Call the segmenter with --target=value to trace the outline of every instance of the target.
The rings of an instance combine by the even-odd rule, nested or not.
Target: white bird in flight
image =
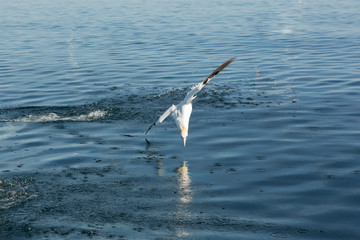
[[[236,59],[232,58],[225,62],[220,66],[213,72],[204,80],[200,83],[192,87],[183,100],[178,104],[170,107],[160,116],[158,120],[149,127],[145,134],[147,134],[150,129],[154,126],[162,122],[171,114],[180,130],[180,134],[182,138],[184,143],[184,147],[186,146],[186,142],[188,135],[189,122],[192,111],[192,100],[196,99],[196,94],[201,91],[201,90],[207,83],[232,62]]]

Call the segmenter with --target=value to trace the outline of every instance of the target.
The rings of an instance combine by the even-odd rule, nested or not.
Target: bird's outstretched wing
[[[205,85],[206,84],[220,72],[231,63],[237,58],[234,57],[230,59],[225,62],[220,66],[212,73],[202,82]]]
[[[215,70],[204,80],[200,83],[192,87],[190,91],[186,96],[184,100],[184,102],[190,103],[196,96],[195,95],[213,78],[226,67],[237,58],[233,57],[225,62]]]
[[[157,121],[158,122],[153,123],[148,129],[145,134],[149,133],[148,132],[151,128],[159,123],[160,123],[168,117],[176,108],[173,104],[172,106],[167,109],[159,118]]]

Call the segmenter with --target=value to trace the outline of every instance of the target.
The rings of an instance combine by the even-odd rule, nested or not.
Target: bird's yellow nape
[[[188,134],[188,128],[181,126],[180,129],[180,134],[184,142],[184,148],[186,145],[186,141]]]

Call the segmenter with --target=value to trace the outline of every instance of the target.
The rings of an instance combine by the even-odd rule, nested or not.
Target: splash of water
[[[20,122],[44,122],[65,121],[92,121],[104,118],[107,112],[105,111],[100,110],[96,110],[86,114],[82,114],[78,116],[60,116],[54,112],[42,115],[34,115],[30,114],[26,116],[17,118],[13,121]]]

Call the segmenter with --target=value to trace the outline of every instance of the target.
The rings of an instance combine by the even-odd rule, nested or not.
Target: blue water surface
[[[360,201],[360,27],[360,2],[355,0],[337,1],[332,0],[228,1],[209,0],[201,1],[93,1],[19,1],[0,1],[0,239],[284,239],[360,239]],[[232,57],[238,57],[202,90],[194,101],[187,144],[185,149],[177,128],[171,117],[151,130],[145,139],[144,132],[171,105],[181,101],[191,87],[204,79],[221,64]]]

